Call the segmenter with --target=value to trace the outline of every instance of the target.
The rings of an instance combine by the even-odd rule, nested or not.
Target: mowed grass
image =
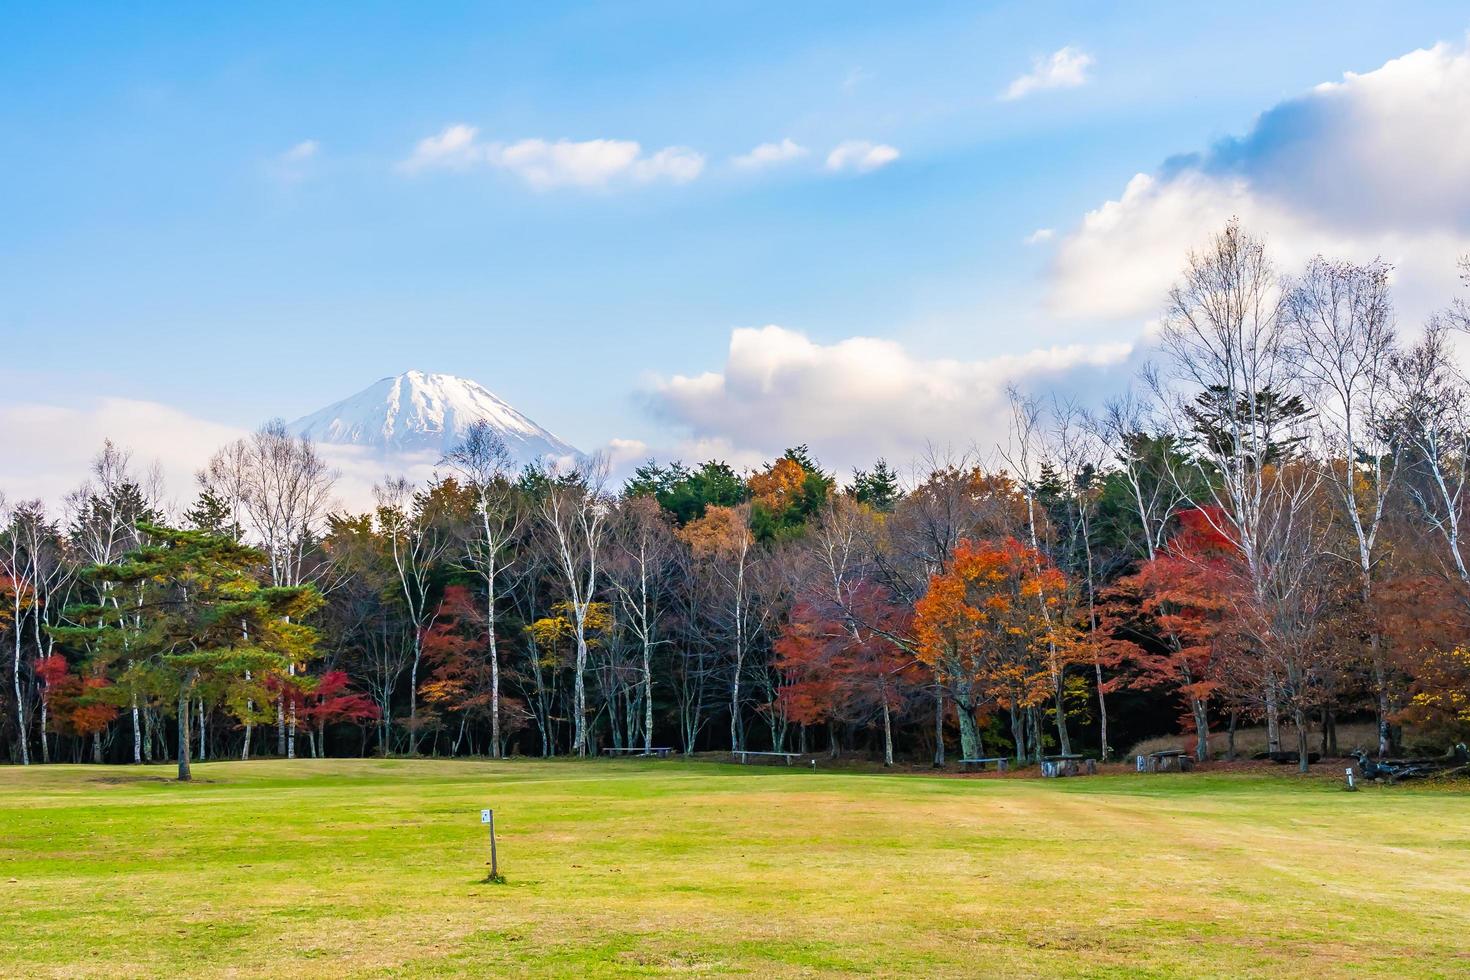
[[[962,779],[739,767],[675,761],[301,761],[198,764],[194,785],[173,784],[165,767],[11,767],[0,770],[0,976],[298,976],[739,973],[785,976],[859,972],[893,975],[1465,975],[1470,972],[1470,796],[1454,790],[1370,787],[1350,795],[1330,781],[1247,775],[1112,775],[1070,780]],[[484,884],[487,839],[477,811],[496,808],[504,885]]]

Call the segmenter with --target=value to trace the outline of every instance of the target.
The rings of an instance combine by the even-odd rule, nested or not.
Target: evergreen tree
[[[885,460],[880,457],[871,470],[854,470],[850,492],[854,499],[880,512],[892,512],[902,495],[897,475]]]
[[[322,599],[314,586],[270,587],[260,581],[265,554],[220,535],[143,523],[138,527],[147,543],[113,563],[88,567],[82,574],[94,583],[142,590],[138,605],[128,611],[132,624],[116,621],[101,604],[73,606],[67,613],[73,622],[100,622],[96,627],[58,627],[52,632],[64,642],[86,641],[101,668],[128,662],[130,670],[146,671],[151,682],[167,691],[178,706],[178,779],[190,780],[189,701],[201,684],[216,687],[271,675],[283,679],[290,664],[301,664],[313,657],[317,634],[299,621],[321,605]]]

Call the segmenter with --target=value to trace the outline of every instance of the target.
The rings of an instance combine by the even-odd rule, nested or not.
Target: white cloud
[[[881,454],[895,463],[913,458],[931,444],[989,448],[1006,435],[1005,388],[1013,382],[1025,389],[1121,388],[1133,364],[1134,343],[1057,347],[975,361],[918,357],[893,340],[859,337],[822,345],[795,331],[773,325],[733,330],[725,364],[720,370],[655,380],[649,395],[654,413],[684,429],[694,444],[732,459],[759,459],[797,443],[808,443],[829,466],[865,465]],[[688,451],[685,458],[704,458]]]
[[[735,166],[744,169],[755,170],[792,161],[808,155],[809,150],[789,138],[784,138],[779,143],[771,142],[763,143],[755,147],[748,153],[734,157],[732,161]]]
[[[279,158],[282,162],[291,163],[306,161],[316,156],[321,148],[317,140],[307,139],[298,143],[281,154]]]
[[[1401,319],[1412,322],[1448,300],[1456,289],[1455,257],[1470,248],[1470,126],[1470,51],[1442,44],[1394,59],[1375,71],[1348,75],[1262,113],[1246,136],[1219,143],[1207,152],[1172,159],[1156,174],[1135,175],[1120,196],[1089,212],[1057,248],[1048,303],[1054,313],[1071,316],[1116,318],[1146,316],[1157,311],[1183,267],[1189,249],[1199,247],[1233,215],[1249,230],[1266,238],[1280,267],[1291,272],[1317,251],[1361,261],[1381,257],[1396,265],[1396,295]]]
[[[652,156],[635,161],[632,170],[634,178],[641,181],[649,181],[665,178],[677,183],[685,183],[696,179],[704,168],[705,162],[703,155],[688,147],[667,147],[656,152]]]
[[[859,67],[854,67],[845,76],[841,85],[842,91],[846,94],[852,94],[865,82],[872,78],[872,74]]]
[[[664,179],[680,184],[697,178],[705,165],[704,156],[689,147],[671,146],[646,155],[638,141],[607,139],[546,141],[535,137],[511,143],[480,142],[477,127],[456,123],[436,135],[420,140],[410,157],[399,164],[398,169],[409,174],[432,169],[465,170],[484,166],[508,171],[539,191],[562,186],[602,187],[620,179],[642,183]]]
[[[900,153],[896,148],[886,144],[877,144],[864,140],[849,140],[840,143],[830,152],[826,160],[826,168],[831,171],[855,171],[861,173],[870,172],[899,159]]]
[[[1024,243],[1028,245],[1035,245],[1047,242],[1054,238],[1055,232],[1053,228],[1038,228],[1024,239]]]
[[[476,144],[478,128],[464,124],[455,124],[445,128],[441,133],[422,139],[416,144],[413,154],[399,165],[400,169],[409,172],[435,168],[463,169],[484,160],[483,148]]]
[[[154,402],[104,397],[80,408],[31,403],[0,407],[0,457],[6,469],[0,476],[0,490],[13,500],[39,498],[54,507],[87,476],[89,463],[106,439],[132,451],[134,471],[140,476],[156,465],[164,480],[167,500],[186,506],[194,496],[193,475],[217,448],[244,433],[232,427],[195,418],[176,409]]]
[[[1086,84],[1088,80],[1087,70],[1096,62],[1093,56],[1075,47],[1066,46],[1048,56],[1034,58],[1032,71],[1013,80],[999,98],[1005,101],[1016,100],[1038,91],[1075,88]]]

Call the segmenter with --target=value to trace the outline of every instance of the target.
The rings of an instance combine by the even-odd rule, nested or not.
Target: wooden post
[[[490,875],[492,879],[499,877],[498,868],[498,861],[493,809],[490,812],[489,830],[491,861],[491,868]]]
[[[500,875],[498,869],[498,861],[493,811],[492,809],[481,809],[481,822],[487,825],[490,847],[490,871],[485,881],[491,883],[503,883],[504,879]]]

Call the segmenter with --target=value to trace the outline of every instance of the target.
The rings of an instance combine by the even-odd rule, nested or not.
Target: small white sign
[[[492,811],[489,809],[482,809],[480,812],[480,816],[482,824],[489,824],[491,821],[491,817]]]

